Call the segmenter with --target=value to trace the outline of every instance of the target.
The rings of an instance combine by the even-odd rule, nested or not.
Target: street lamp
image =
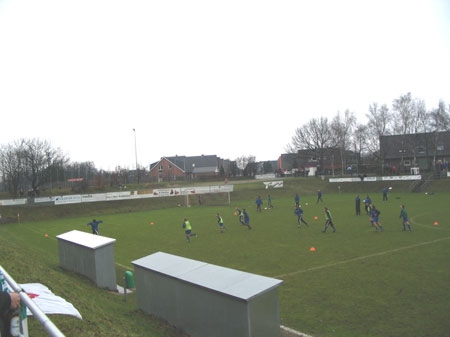
[[[139,183],[139,172],[138,168],[137,151],[136,135],[136,131],[133,127],[134,137],[135,153],[135,162],[136,168],[137,180],[138,185]]]

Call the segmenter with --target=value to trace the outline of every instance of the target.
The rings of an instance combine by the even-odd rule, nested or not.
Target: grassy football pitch
[[[384,232],[375,232],[363,208],[359,216],[355,215],[355,192],[340,193],[324,191],[323,203],[317,203],[314,192],[302,193],[302,187],[297,188],[309,227],[303,224],[299,229],[294,211],[294,195],[291,190],[265,190],[259,187],[237,199],[231,193],[231,205],[194,205],[190,207],[179,206],[116,213],[112,211],[99,214],[92,207],[82,215],[39,221],[0,225],[0,236],[2,264],[18,282],[43,282],[56,293],[74,304],[83,316],[82,321],[69,317],[56,317],[55,322],[67,336],[78,336],[81,330],[84,336],[184,336],[179,332],[137,310],[134,296],[130,295],[126,303],[122,297],[97,288],[83,277],[61,270],[58,266],[57,235],[74,229],[90,232],[86,224],[94,217],[101,219],[100,234],[117,239],[114,249],[117,268],[117,279],[121,281],[125,270],[133,270],[131,262],[144,256],[160,251],[283,280],[279,291],[281,324],[314,337],[357,336],[377,337],[394,336],[445,336],[450,334],[450,226],[448,219],[450,194],[445,192],[433,194],[398,192],[391,190],[388,201],[382,201],[381,192],[371,193],[372,201],[381,212],[380,219]],[[246,208],[250,215],[252,230],[241,225],[234,213],[235,207]],[[331,210],[337,231],[322,232],[324,221],[324,205]],[[412,232],[403,231],[399,216],[401,204],[405,204],[412,226]],[[184,217],[190,220],[197,237],[186,243],[181,223]],[[216,217],[217,211],[222,215],[226,228],[225,233],[219,233]],[[264,202],[262,213],[256,213],[255,199],[260,194]],[[265,209],[268,191],[272,195],[273,209]],[[364,199],[366,191],[360,190],[360,196]]]

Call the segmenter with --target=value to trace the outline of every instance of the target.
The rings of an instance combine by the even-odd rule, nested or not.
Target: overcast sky
[[[325,117],[332,119],[338,112],[353,111],[362,123],[371,103],[391,105],[393,100],[407,93],[424,100],[428,109],[437,107],[440,99],[450,104],[450,0],[307,1],[259,1],[233,0],[222,1],[78,0],[0,0],[0,146],[22,138],[37,138],[49,141],[54,148],[59,148],[75,162],[93,161],[97,168],[112,170],[118,165],[134,169],[136,160],[135,138],[138,164],[147,166],[164,156],[214,154],[226,159],[252,155],[259,161],[276,160],[285,150],[296,130],[312,118]]]

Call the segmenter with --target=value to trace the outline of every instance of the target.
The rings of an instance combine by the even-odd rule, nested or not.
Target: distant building
[[[181,156],[163,157],[157,162],[151,164],[150,166],[149,177],[151,181],[170,181],[177,180],[198,179],[202,180],[215,179],[221,176],[225,177],[228,175],[231,161],[222,159],[214,155],[202,155],[200,156]]]
[[[358,154],[352,151],[347,150],[342,154],[339,148],[326,148],[320,151],[305,149],[300,150],[296,153],[282,154],[278,160],[278,171],[281,175],[304,176],[314,176],[318,174],[333,175],[350,174],[354,174],[358,173],[358,169],[357,165],[358,161]]]
[[[421,171],[427,171],[437,173],[444,171],[448,171],[448,163],[450,159],[450,131],[442,132],[422,133],[399,135],[380,136],[380,152],[384,162],[384,168],[386,173],[395,174],[410,174],[416,172],[418,168]]]

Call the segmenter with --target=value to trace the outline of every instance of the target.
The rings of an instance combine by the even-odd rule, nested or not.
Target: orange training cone
[[[438,222],[436,220],[434,223],[435,226],[438,226]]]
[[[315,247],[311,247],[310,250],[311,252],[315,252],[316,251]]]
[[[314,220],[318,220],[318,216],[314,216]]]

